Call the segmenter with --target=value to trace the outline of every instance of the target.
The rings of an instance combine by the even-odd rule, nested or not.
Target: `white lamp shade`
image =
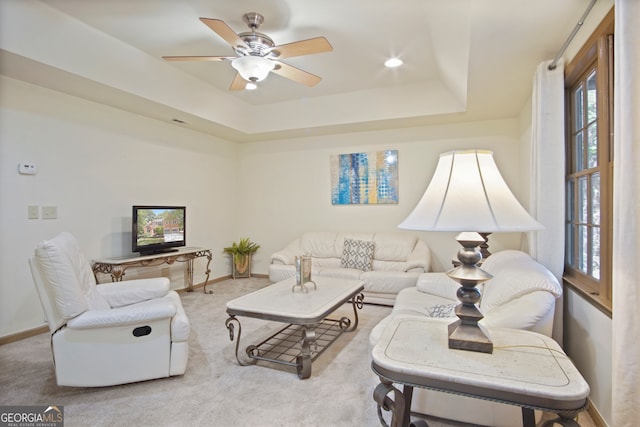
[[[275,65],[272,61],[266,58],[258,56],[250,56],[242,56],[235,59],[231,62],[232,67],[237,70],[241,77],[245,80],[255,82],[264,80]]]
[[[403,229],[433,231],[468,231],[491,232],[514,232],[539,230],[544,227],[528,214],[515,197],[502,177],[493,158],[493,152],[485,150],[470,150],[466,151],[453,151],[441,154],[433,177],[422,198],[412,212],[398,227]]]

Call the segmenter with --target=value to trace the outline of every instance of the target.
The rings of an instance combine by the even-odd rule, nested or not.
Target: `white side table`
[[[417,316],[397,316],[388,326],[372,351],[372,369],[380,378],[381,382],[374,391],[374,398],[378,404],[378,411],[382,424],[386,426],[381,409],[392,411],[392,426],[408,426],[410,422],[410,412],[413,387],[420,387],[521,406],[524,426],[535,426],[534,409],[558,413],[560,417],[556,422],[568,425],[577,425],[573,418],[587,406],[587,400],[590,390],[588,385],[571,361],[553,339],[534,332],[509,329],[489,329],[489,335],[494,344],[493,354],[448,349],[447,323]],[[394,383],[403,385],[403,392],[394,387]]]

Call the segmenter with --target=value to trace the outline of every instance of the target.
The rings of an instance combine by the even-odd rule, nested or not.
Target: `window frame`
[[[571,165],[574,160],[572,145],[573,120],[574,112],[571,108],[573,101],[573,90],[579,82],[585,81],[587,76],[595,70],[597,94],[596,104],[597,112],[598,165],[600,180],[600,279],[596,280],[568,264],[565,258],[564,283],[579,293],[607,315],[612,316],[612,250],[613,176],[613,53],[614,13],[612,9],[599,25],[570,63],[565,67],[565,114],[566,132],[565,139],[566,155],[565,188],[567,188],[569,179],[573,175]],[[571,209],[567,205],[567,212]]]

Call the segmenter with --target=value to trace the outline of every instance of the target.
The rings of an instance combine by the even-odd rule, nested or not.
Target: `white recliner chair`
[[[90,264],[81,251],[78,242],[71,234],[64,232],[54,238],[40,242],[29,261],[33,277],[51,334],[51,345],[57,383],[62,386],[108,386],[184,374],[188,359],[188,341],[190,325],[178,294],[169,288],[169,280],[165,278],[143,279],[97,285]]]

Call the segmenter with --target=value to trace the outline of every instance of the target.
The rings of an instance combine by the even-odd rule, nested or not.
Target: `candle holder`
[[[315,282],[311,280],[312,261],[311,256],[305,255],[301,256],[295,256],[296,278],[296,282],[292,289],[292,293],[299,289],[303,292],[307,293],[309,291],[305,285],[309,283],[313,285],[314,290],[317,289]]]

